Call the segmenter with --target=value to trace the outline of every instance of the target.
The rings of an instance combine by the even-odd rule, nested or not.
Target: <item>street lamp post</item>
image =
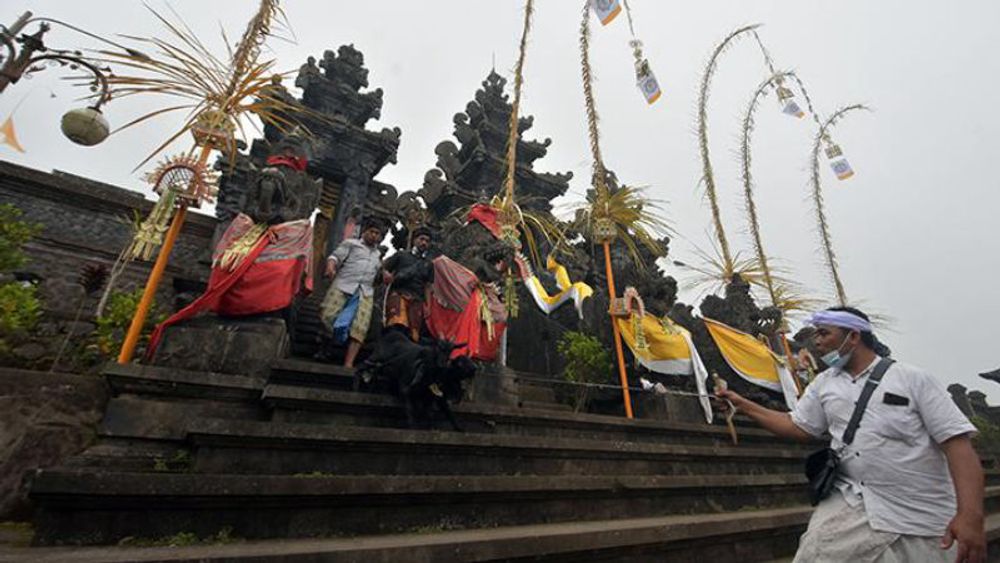
[[[54,23],[125,51],[132,55],[147,58],[141,53],[67,23],[50,18],[34,17],[31,11],[26,11],[9,27],[0,26],[0,39],[6,52],[0,54],[0,95],[12,84],[16,84],[21,78],[43,69],[40,64],[52,62],[75,69],[84,68],[94,76],[91,88],[96,94],[96,100],[93,105],[68,111],[62,118],[62,131],[72,142],[88,146],[102,142],[111,133],[108,123],[101,113],[101,106],[110,101],[110,90],[106,73],[111,71],[84,57],[81,52],[52,49],[45,45],[43,38]],[[39,29],[33,34],[21,33],[28,24],[39,21]]]

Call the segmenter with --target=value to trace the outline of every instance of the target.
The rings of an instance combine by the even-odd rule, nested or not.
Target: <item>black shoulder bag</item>
[[[813,453],[806,459],[805,472],[809,482],[809,493],[811,504],[815,506],[829,495],[833,489],[839,470],[841,454],[846,447],[852,443],[856,432],[867,405],[873,393],[887,370],[895,360],[882,357],[867,380],[850,419],[842,439],[843,444],[839,451],[827,447]]]

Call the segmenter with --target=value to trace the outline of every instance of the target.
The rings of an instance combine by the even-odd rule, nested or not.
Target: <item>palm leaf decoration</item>
[[[635,264],[642,267],[643,261],[640,251],[640,244],[659,257],[663,255],[663,250],[658,238],[671,231],[671,227],[662,217],[662,209],[658,202],[645,196],[643,188],[627,186],[612,190],[604,184],[604,189],[595,189],[588,197],[588,201],[577,206],[575,215],[574,228],[582,232],[593,233],[602,230],[602,223],[614,229],[614,238],[622,241],[626,246]]]
[[[490,203],[498,212],[498,217],[505,240],[513,246],[519,246],[522,233],[530,255],[536,266],[542,263],[536,233],[540,235],[550,242],[561,240],[562,234],[554,219],[549,215],[524,209],[518,204],[515,193],[516,189],[517,145],[519,138],[519,116],[523,85],[523,74],[528,38],[531,28],[534,9],[534,0],[526,0],[522,30],[514,73],[512,109],[509,119],[505,161],[505,173],[502,186],[502,196],[495,196]]]
[[[618,298],[615,287],[610,248],[611,241],[620,238],[628,248],[636,264],[643,268],[642,260],[637,243],[647,246],[657,256],[662,256],[662,249],[656,241],[661,231],[666,229],[666,224],[659,214],[655,203],[644,197],[641,189],[625,186],[613,190],[608,186],[609,176],[601,155],[597,113],[593,90],[593,74],[589,58],[591,1],[585,0],[583,10],[579,41],[582,77],[589,142],[592,155],[592,181],[593,191],[586,202],[577,209],[577,226],[587,234],[592,242],[602,244],[604,254],[610,304]],[[627,418],[633,417],[620,335],[618,326],[612,318],[612,324],[619,377],[622,388],[623,402]]]
[[[828,145],[833,144],[830,133],[834,126],[850,113],[862,110],[869,110],[866,106],[859,104],[854,104],[840,108],[821,124],[814,141],[811,159],[811,171],[812,197],[817,218],[817,229],[820,235],[822,249],[828,271],[839,305],[846,306],[848,301],[839,273],[839,267],[836,255],[833,248],[832,238],[825,210],[820,171],[820,154],[824,144]]]
[[[708,101],[711,91],[711,84],[716,71],[719,58],[733,44],[738,40],[753,34],[760,24],[753,24],[736,29],[726,36],[714,49],[704,70],[699,89],[697,130],[699,141],[699,148],[702,164],[702,174],[701,183],[705,189],[705,195],[709,202],[715,235],[721,259],[719,269],[715,272],[722,282],[731,278],[734,273],[738,273],[726,234],[720,211],[714,174],[710,156],[708,133]]]
[[[772,305],[782,311],[783,315],[787,317],[814,311],[822,306],[821,300],[810,297],[796,284],[792,282],[779,278],[774,280],[774,289],[772,295]]]
[[[754,183],[752,173],[752,137],[755,127],[755,113],[761,100],[770,92],[789,79],[798,83],[811,113],[815,117],[811,100],[794,72],[786,71],[774,71],[772,75],[760,84],[752,96],[743,120],[740,152],[741,158],[745,208],[756,259],[753,265],[760,272],[759,283],[766,291],[772,305],[778,308],[785,314],[804,311],[819,304],[817,300],[807,298],[797,284],[788,279],[776,275],[771,266],[763,245],[757,208],[754,198]]]
[[[658,239],[671,230],[669,225],[662,217],[662,210],[659,203],[644,196],[642,188],[626,186],[613,190],[608,186],[608,172],[601,156],[599,123],[593,91],[593,74],[589,57],[590,31],[590,3],[585,2],[580,30],[581,73],[583,85],[589,142],[592,158],[592,182],[593,190],[585,202],[576,207],[575,227],[586,233],[595,241],[604,237],[598,233],[621,239],[628,249],[636,264],[642,266],[638,244],[645,246],[657,256],[663,255]]]
[[[687,286],[703,289],[701,297],[708,293],[720,293],[736,274],[753,286],[763,288],[764,282],[762,269],[756,256],[745,256],[738,252],[732,255],[727,263],[718,247],[713,243],[711,252],[694,245],[695,263],[689,263],[674,260],[673,264],[685,269],[690,275],[685,282]],[[720,276],[720,272],[730,271],[727,276]]]
[[[168,38],[125,36],[152,51],[152,56],[133,49],[124,52],[100,51],[101,61],[120,70],[108,78],[112,98],[154,94],[177,99],[175,103],[145,113],[118,128],[116,132],[133,127],[154,118],[180,112],[185,113],[182,125],[144,159],[136,168],[142,167],[173,142],[199,125],[238,133],[246,141],[245,118],[251,114],[282,131],[288,131],[298,124],[293,115],[306,113],[316,118],[323,118],[298,104],[295,100],[278,95],[274,85],[291,72],[275,73],[275,60],[259,60],[264,41],[273,36],[274,23],[285,18],[277,0],[261,0],[257,10],[234,49],[227,44],[226,58],[219,58],[182,22],[172,22],[152,8],[146,6],[164,26],[168,34]],[[231,158],[236,150],[234,141],[213,148],[224,150]]]

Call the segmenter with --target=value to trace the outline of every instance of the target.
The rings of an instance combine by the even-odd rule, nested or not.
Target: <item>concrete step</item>
[[[106,365],[102,371],[113,393],[139,395],[149,397],[163,396],[173,398],[211,399],[217,401],[245,401],[258,399],[265,382],[265,378],[208,372],[183,370],[176,368],[133,364],[121,365],[113,362]]]
[[[717,562],[734,561],[749,563],[768,560],[793,553],[811,511],[808,507],[796,507],[723,514],[680,515],[519,526],[457,531],[425,531],[421,533],[343,538],[254,541],[223,545],[136,548],[132,547],[60,547],[8,549],[0,552],[1,562],[30,561],[40,563],[61,563],[198,561],[207,563],[280,561],[284,562],[407,563],[531,561],[572,561],[687,562],[709,558]]]
[[[548,385],[518,381],[518,386],[519,396],[522,401],[532,401],[540,403],[557,403],[556,395],[553,388]]]
[[[276,361],[272,364],[269,384],[292,385],[344,391],[349,391],[353,389],[354,370],[338,365],[298,358],[291,358]],[[558,402],[552,384],[527,382],[521,382],[520,378],[529,376],[511,370],[511,374],[518,383],[518,392],[522,407],[565,411],[572,410],[568,405]],[[487,377],[481,373],[479,377]]]
[[[115,543],[128,536],[164,537],[187,531],[206,538],[228,528],[234,536],[250,539],[308,537],[476,528],[609,519],[625,514],[635,517],[734,511],[799,505],[805,498],[804,478],[799,475],[643,476],[413,476],[243,475],[140,473],[71,470],[44,470],[37,473],[31,495],[36,507],[36,545]]]
[[[521,400],[518,404],[520,408],[536,410],[540,410],[566,412],[573,412],[573,408],[569,405],[552,401]]]
[[[653,441],[659,443],[713,445],[732,444],[726,426],[654,420],[627,419],[620,417],[544,409],[523,409],[476,403],[460,403],[451,408],[465,431],[480,433],[498,433],[520,435],[540,435],[556,438],[575,438],[626,441]],[[289,385],[266,385],[262,395],[263,403],[273,410],[272,420],[277,421],[379,427],[406,427],[405,415],[397,399],[376,394],[358,393]],[[821,444],[801,445],[779,439],[759,428],[739,428],[740,443],[757,447],[798,448],[805,452],[818,448]],[[450,427],[441,419],[434,427],[443,429]]]
[[[289,358],[272,362],[269,383],[292,385],[298,385],[347,391],[352,390],[354,370],[338,365],[305,359]]]
[[[723,445],[703,446],[493,434],[485,434],[308,424],[214,420],[198,420],[188,425],[188,440],[192,445],[193,471],[203,473],[277,474],[320,472],[338,475],[375,474],[402,475],[626,475],[792,474],[801,471],[803,456],[802,450]]]
[[[260,562],[409,563],[530,561],[543,562],[613,561],[635,563],[687,563],[693,561],[756,563],[785,563],[791,561],[812,509],[804,506],[720,514],[674,515],[667,516],[505,527],[484,529],[341,538],[246,541],[225,544],[152,547],[36,547],[0,548],[0,563],[31,561],[37,563],[201,562],[206,563]],[[986,517],[988,561],[1000,561],[1000,513]],[[163,545],[169,538],[151,538]]]

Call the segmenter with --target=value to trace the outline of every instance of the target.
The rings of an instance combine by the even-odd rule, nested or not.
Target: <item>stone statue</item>
[[[273,225],[310,217],[318,205],[322,186],[322,180],[310,178],[305,171],[308,157],[306,142],[300,134],[293,132],[277,143],[266,162],[266,166],[253,175],[247,197],[242,210],[256,222]]]

